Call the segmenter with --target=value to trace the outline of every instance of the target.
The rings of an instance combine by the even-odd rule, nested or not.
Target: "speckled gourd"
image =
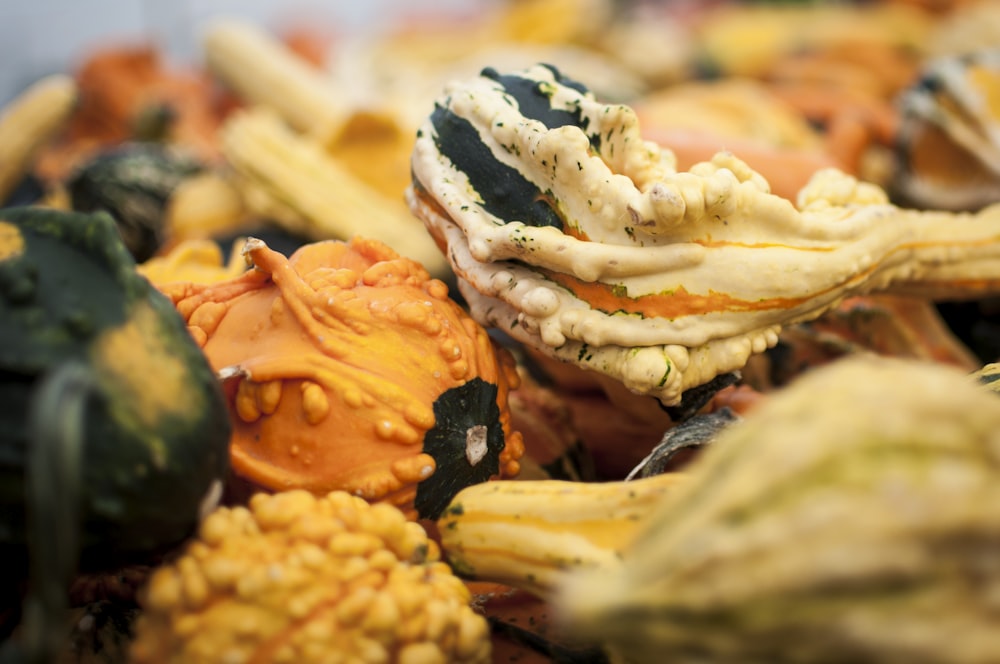
[[[687,483],[666,495],[615,569],[574,573],[560,589],[555,602],[560,621],[571,633],[603,643],[618,660],[632,662],[995,662],[1000,654],[1000,630],[996,629],[1000,597],[1000,399],[961,372],[938,364],[860,356],[818,368],[759,405],[742,423],[728,428],[689,469]]]

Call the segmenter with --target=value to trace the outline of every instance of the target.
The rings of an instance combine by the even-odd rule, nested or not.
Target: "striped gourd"
[[[669,493],[685,482],[681,474],[666,474],[625,482],[584,482],[557,480],[496,481],[470,486],[458,493],[437,523],[440,532],[442,549],[453,568],[466,578],[498,582],[529,591],[542,597],[551,597],[554,590],[572,569],[614,570],[622,563],[622,554],[654,507]]]
[[[686,471],[689,481],[663,499],[617,567],[572,574],[556,594],[555,613],[570,633],[602,642],[623,662],[906,662],[993,663],[1000,659],[1000,629],[996,628],[1000,582],[1000,399],[957,369],[931,363],[868,357],[841,361],[813,371],[756,407],[742,422],[725,430]]]

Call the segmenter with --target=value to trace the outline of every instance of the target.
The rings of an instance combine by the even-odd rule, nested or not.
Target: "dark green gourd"
[[[81,570],[100,569],[133,562],[177,544],[193,531],[205,498],[217,490],[227,469],[230,428],[227,409],[213,372],[171,302],[136,272],[134,260],[124,245],[110,214],[86,214],[23,206],[0,211],[0,551],[25,561],[49,539],[54,547],[66,537],[79,543]],[[36,456],[68,480],[31,481],[30,464]],[[60,519],[60,509],[78,512],[77,532],[39,532],[29,548],[28,525],[56,530],[73,527],[74,519]],[[65,524],[57,529],[38,521],[38,515]]]
[[[166,231],[166,210],[170,197],[181,182],[202,170],[204,166],[195,159],[160,143],[136,142],[122,145],[99,153],[81,166],[69,179],[67,186],[72,208],[79,212],[105,211],[112,215],[127,249],[137,261],[142,262],[153,256],[161,244]]]

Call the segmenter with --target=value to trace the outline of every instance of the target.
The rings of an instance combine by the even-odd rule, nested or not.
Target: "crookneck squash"
[[[524,447],[520,434],[511,431],[507,396],[518,380],[511,355],[495,346],[485,331],[449,297],[446,283],[431,278],[420,263],[401,256],[380,241],[356,237],[349,242],[332,240],[307,244],[288,257],[251,238],[243,250],[254,268],[242,276],[216,284],[173,283],[160,286],[169,294],[214,367],[225,378],[234,431],[230,453],[236,488],[274,491],[301,488],[318,494],[343,489],[370,501],[388,501],[416,518],[436,518],[459,490],[474,483],[517,474]]]
[[[73,539],[79,541],[83,568],[98,568],[139,558],[177,544],[194,531],[205,497],[218,492],[227,467],[228,415],[219,382],[169,300],[138,274],[111,216],[21,206],[0,211],[0,512],[0,549],[23,560],[31,518],[43,537],[55,538],[43,549],[56,549]],[[50,517],[77,531],[68,510],[79,513],[78,532],[51,532]]]

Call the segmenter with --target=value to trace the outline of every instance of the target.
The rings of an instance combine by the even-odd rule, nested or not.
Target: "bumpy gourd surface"
[[[516,475],[523,450],[520,434],[509,430],[508,389],[518,381],[511,358],[494,350],[486,331],[449,298],[446,284],[430,277],[420,264],[400,256],[379,241],[356,238],[350,242],[329,241],[306,245],[288,259],[254,238],[243,250],[254,268],[238,278],[210,285],[180,283],[164,285],[212,364],[226,378],[235,427],[231,451],[234,472],[256,485],[274,491],[301,487],[317,493],[341,489],[371,500],[386,500],[433,518],[462,486],[494,477]]]
[[[847,295],[884,288],[948,297],[995,291],[1000,283],[1000,204],[975,215],[906,211],[889,204],[884,191],[833,169],[819,172],[794,202],[771,194],[765,179],[732,154],[722,153],[686,172],[677,172],[672,152],[641,139],[635,112],[627,106],[601,104],[585,87],[542,65],[508,75],[491,70],[447,88],[419,132],[412,158],[413,182],[407,196],[412,209],[445,249],[475,317],[554,357],[618,378],[634,392],[654,395],[667,404],[678,403],[684,390],[744,365],[749,356],[775,344],[782,325],[819,316]]]
[[[389,505],[373,505],[340,491],[318,498],[302,490],[270,496],[259,493],[246,507],[221,508],[205,519],[198,536],[176,561],[155,571],[142,596],[143,611],[131,653],[134,664],[218,662],[240,663],[385,662],[489,662],[491,646],[486,620],[470,608],[470,591],[439,559],[439,552],[420,526]]]

